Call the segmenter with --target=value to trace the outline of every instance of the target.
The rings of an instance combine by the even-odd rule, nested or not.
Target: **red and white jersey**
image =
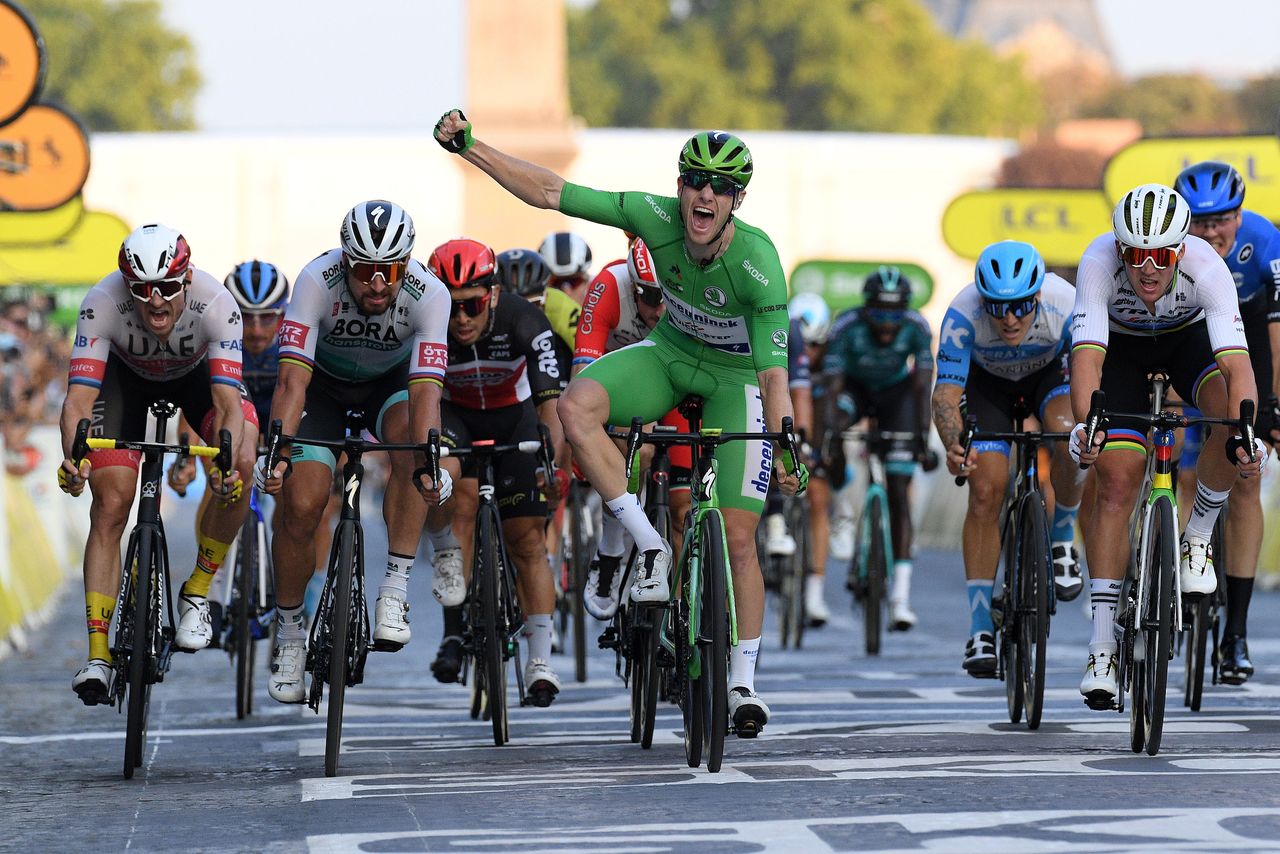
[[[652,330],[639,315],[632,281],[625,260],[620,260],[609,265],[600,272],[591,283],[579,317],[573,359],[573,365],[588,364],[607,353],[638,342],[647,337]]]
[[[229,291],[210,274],[192,267],[192,279],[185,296],[185,308],[177,318],[173,330],[163,341],[149,329],[137,310],[137,303],[120,271],[110,272],[88,292],[81,304],[67,382],[101,388],[109,354],[114,354],[131,370],[147,380],[168,381],[187,375],[207,358],[212,382],[240,386],[242,362],[242,322],[239,307]]]
[[[316,367],[337,379],[363,383],[380,377],[409,361],[409,382],[431,381],[443,385],[447,360],[447,330],[451,301],[447,287],[418,261],[411,259],[395,299],[380,316],[364,316],[348,289],[341,249],[332,249],[309,262],[295,279],[294,289],[279,333],[280,359],[312,369]]]

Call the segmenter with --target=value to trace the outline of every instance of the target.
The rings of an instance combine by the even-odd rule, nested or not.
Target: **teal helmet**
[[[897,266],[883,265],[867,276],[863,289],[864,304],[869,308],[897,310],[908,309],[912,293],[911,283]]]
[[[703,131],[690,138],[681,150],[678,164],[680,173],[692,170],[699,170],[728,177],[737,182],[744,190],[752,177],[753,165],[751,153],[743,141],[732,134],[722,131]]]

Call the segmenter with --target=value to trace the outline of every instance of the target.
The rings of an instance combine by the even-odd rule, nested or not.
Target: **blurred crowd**
[[[0,301],[0,436],[3,440],[5,469],[12,474],[25,474],[39,463],[39,453],[27,442],[32,425],[57,422],[64,394],[72,341],[67,331],[52,325],[50,319],[55,306],[52,296],[35,294],[22,299]]]

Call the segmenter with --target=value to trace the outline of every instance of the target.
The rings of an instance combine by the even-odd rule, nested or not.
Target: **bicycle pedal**
[[[404,648],[405,644],[399,642],[382,639],[375,639],[372,644],[371,649],[377,652],[385,652],[394,653]]]
[[[533,687],[529,690],[524,703],[539,708],[545,708],[551,705],[558,692],[552,688]]]
[[[1115,697],[1110,693],[1096,691],[1084,696],[1083,700],[1086,706],[1092,710],[1097,711],[1111,711],[1119,709]]]

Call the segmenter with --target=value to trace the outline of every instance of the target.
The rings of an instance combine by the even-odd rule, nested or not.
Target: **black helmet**
[[[864,305],[870,308],[907,310],[911,297],[911,283],[898,267],[891,266],[881,266],[866,277],[863,288]]]
[[[521,249],[517,248],[504,251],[498,255],[496,269],[497,277],[504,290],[512,292],[527,298],[540,295],[545,291],[552,272],[539,252],[529,249]]]

